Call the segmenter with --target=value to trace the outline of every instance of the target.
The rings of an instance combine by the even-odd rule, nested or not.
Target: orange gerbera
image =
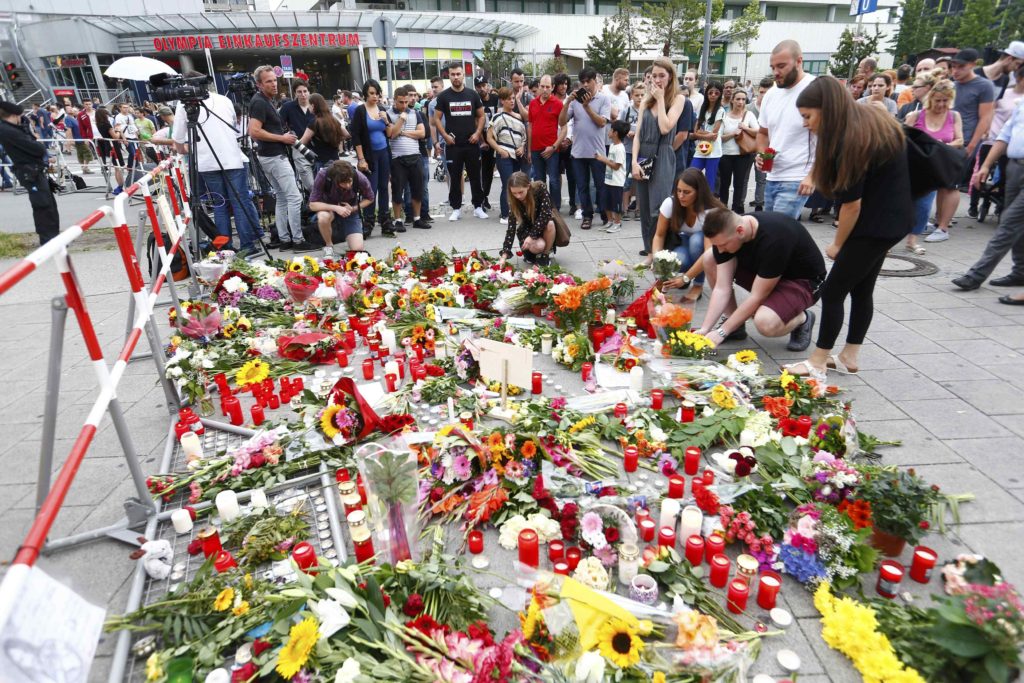
[[[676,304],[670,303],[665,303],[657,307],[655,315],[651,317],[651,323],[657,327],[676,329],[682,328],[692,321],[693,313],[692,309],[685,308]]]
[[[504,436],[501,432],[495,431],[490,434],[487,439],[487,446],[493,453],[497,454],[503,452],[505,449],[504,440]]]
[[[536,456],[537,448],[535,443],[533,440],[529,440],[524,442],[520,450],[523,457],[527,459],[531,459]]]
[[[475,523],[482,523],[490,520],[491,516],[501,508],[508,499],[508,494],[502,486],[492,485],[473,493],[469,497],[469,506],[466,512],[466,518]]]
[[[762,400],[765,408],[774,418],[779,419],[789,417],[790,413],[789,409],[793,404],[793,400],[787,397],[769,397],[765,396]]]

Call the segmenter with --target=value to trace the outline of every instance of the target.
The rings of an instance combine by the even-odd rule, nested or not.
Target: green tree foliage
[[[606,23],[611,25],[614,29],[625,41],[627,50],[630,56],[635,52],[642,50],[644,46],[642,33],[644,21],[641,15],[640,8],[632,4],[631,0],[622,0],[619,5],[615,14],[606,19]]]
[[[761,13],[759,0],[751,0],[740,16],[731,21],[729,32],[730,39],[743,47],[744,55],[743,79],[747,78],[747,61],[751,54],[750,46],[759,36],[761,24],[766,20],[765,16]]]
[[[928,6],[926,0],[902,0],[900,4],[900,27],[898,33],[893,37],[888,52],[895,56],[897,64],[906,62],[910,56],[928,49],[932,46],[932,42],[939,19],[936,8]]]
[[[863,33],[858,35],[849,28],[844,29],[839,41],[837,49],[833,54],[829,64],[829,70],[832,75],[842,78],[847,78],[851,76],[859,63],[863,58],[877,54],[881,33],[876,23],[874,34]]]
[[[996,15],[998,0],[966,0],[963,12],[960,17],[959,26],[954,39],[954,46],[961,48],[971,47],[980,50],[994,45],[998,32],[998,23]]]
[[[600,36],[590,36],[586,50],[587,64],[595,69],[598,73],[608,77],[618,68],[627,66],[629,58],[626,41],[622,33],[618,31],[609,18],[605,20]]]
[[[646,30],[647,42],[661,47],[664,56],[671,56],[696,53],[700,50],[702,45],[705,10],[705,0],[666,0],[655,4],[645,3],[643,12],[646,22]],[[724,0],[712,0],[712,24],[720,18],[724,11]]]
[[[501,81],[506,80],[510,77],[511,71],[519,61],[520,55],[514,50],[496,33],[485,40],[481,51],[475,61],[477,67],[484,70],[489,76],[494,87],[500,87]]]
[[[1004,46],[1014,40],[1024,40],[1024,2],[1018,0],[1009,2],[1000,8],[998,15],[998,33],[995,43],[999,46]]]

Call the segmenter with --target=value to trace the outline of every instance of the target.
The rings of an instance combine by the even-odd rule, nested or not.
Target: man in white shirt
[[[211,92],[202,103],[198,118],[199,127],[196,133],[195,150],[188,150],[187,116],[184,105],[179,103],[176,109],[171,136],[179,153],[194,153],[196,160],[197,168],[208,191],[220,200],[214,202],[214,215],[218,233],[230,239],[226,248],[231,248],[231,219],[227,208],[230,204],[240,242],[239,255],[250,256],[259,253],[259,219],[253,202],[250,198],[241,149],[238,143],[239,132],[236,128],[234,105],[227,97]],[[184,75],[189,78],[202,77],[198,72],[188,72]]]
[[[764,160],[759,154],[770,148],[776,153],[767,174],[764,209],[784,214],[796,219],[814,190],[810,175],[814,154],[815,139],[803,126],[803,120],[796,106],[796,99],[815,77],[811,74],[805,73],[802,68],[802,52],[798,42],[785,39],[772,50],[770,62],[776,87],[766,93],[761,103],[759,117],[758,154],[755,158],[756,169],[763,170]]]
[[[704,96],[699,91],[697,84],[697,71],[692,69],[686,72],[683,77],[683,83],[690,89],[690,94],[689,98],[695,113],[699,112],[704,100]]]
[[[611,120],[618,120],[623,112],[627,109],[630,103],[630,97],[627,91],[629,84],[629,71],[624,68],[619,68],[614,71],[611,83],[605,84],[602,88],[602,93],[609,97],[612,101]],[[610,127],[606,127],[606,134]]]

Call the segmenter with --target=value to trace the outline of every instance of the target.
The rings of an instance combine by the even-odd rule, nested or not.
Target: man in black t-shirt
[[[279,114],[286,128],[298,138],[302,138],[308,128],[313,126],[316,118],[309,100],[310,94],[307,84],[297,78],[292,90],[295,99],[284,102],[281,106]],[[312,163],[302,154],[292,149],[290,156],[303,187],[307,191],[311,191],[314,179]]]
[[[461,219],[462,193],[461,179],[464,167],[468,176],[475,216],[484,219],[489,218],[483,208],[484,195],[482,190],[480,168],[481,164],[479,143],[483,140],[483,130],[485,118],[482,100],[476,92],[465,88],[463,64],[454,62],[448,68],[451,86],[438,95],[433,117],[434,126],[446,142],[446,157],[450,179],[449,202],[452,212],[449,217],[450,222]]]
[[[824,260],[819,249],[803,225],[783,213],[765,212],[740,216],[727,209],[715,209],[707,214],[703,226],[704,235],[713,246],[703,256],[705,271],[713,289],[708,309],[701,330],[716,346],[727,340],[746,339],[745,321],[752,318],[756,328],[763,336],[776,337],[790,333],[789,351],[803,351],[809,346],[815,317],[810,308],[818,297],[818,290],[826,274]],[[734,282],[750,292],[750,296],[738,306],[733,291]],[[715,329],[716,324],[724,312],[728,317]]]
[[[495,152],[486,141],[486,136],[484,136],[480,146],[481,150],[481,184],[483,195],[483,206],[484,210],[490,210],[489,197],[492,186],[495,168]],[[500,103],[497,94],[491,87],[486,76],[478,76],[475,80],[476,90],[482,101],[486,122],[490,122],[499,109]],[[486,128],[489,123],[484,123]]]

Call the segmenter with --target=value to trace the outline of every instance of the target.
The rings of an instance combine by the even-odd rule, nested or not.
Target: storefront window
[[[427,79],[425,66],[423,60],[414,60],[410,62],[411,68],[411,80],[423,80]]]
[[[519,13],[524,12],[522,0],[497,0],[497,9],[496,11],[504,13]]]
[[[407,80],[411,78],[410,60],[394,60],[394,71],[396,79],[403,80]]]
[[[548,12],[548,3],[545,1],[530,1],[525,3],[525,12],[532,14],[544,14]]]

